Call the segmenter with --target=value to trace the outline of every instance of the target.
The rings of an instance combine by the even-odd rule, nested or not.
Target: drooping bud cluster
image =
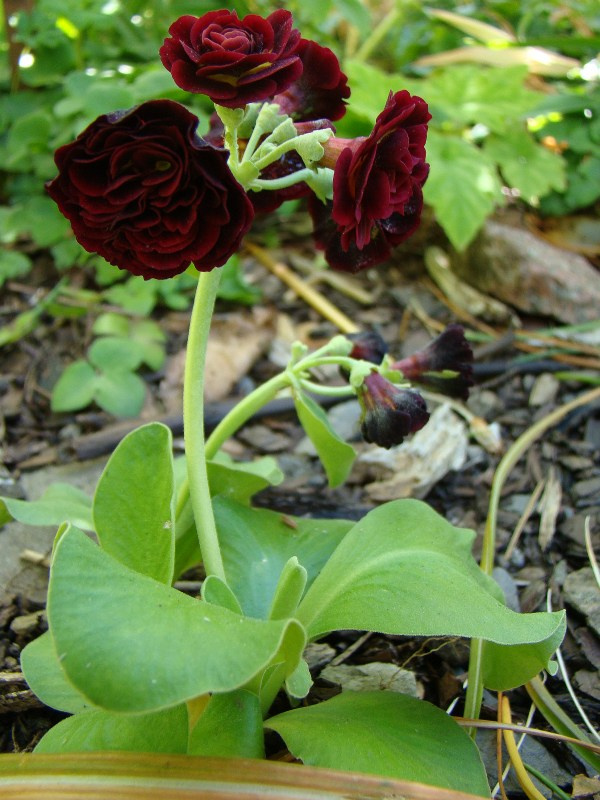
[[[220,118],[213,118],[204,138],[197,130],[199,120],[179,103],[153,99],[135,108],[98,117],[75,141],[58,149],[55,159],[60,174],[47,187],[84,249],[100,254],[114,265],[146,278],[167,278],[184,271],[191,262],[201,271],[221,266],[236,252],[257,211],[271,212],[286,200],[307,196],[315,228],[315,239],[332,267],[352,273],[385,260],[394,246],[408,237],[418,227],[422,205],[422,187],[428,173],[424,148],[429,116],[425,102],[402,91],[391,94],[370,136],[352,140],[330,139],[315,161],[306,159],[307,148],[288,149],[276,160],[263,159],[258,168],[260,181],[248,178],[253,169],[237,172],[227,148],[233,148]],[[289,11],[280,8],[266,17],[251,13],[240,19],[235,11],[221,9],[199,16],[185,15],[173,22],[160,50],[160,59],[178,86],[189,92],[206,95],[221,109],[247,109],[258,103],[271,103],[297,127],[296,137],[309,135],[327,129],[333,134],[333,122],[344,116],[350,91],[336,55],[328,48],[300,36]],[[234,145],[243,153],[243,140]]]
[[[407,386],[397,386],[373,368],[356,391],[361,410],[361,433],[366,441],[387,448],[401,443],[406,436],[419,430],[425,425],[429,418],[425,401],[419,392],[408,386],[414,385],[430,388],[453,397],[468,399],[469,387],[473,385],[472,370],[473,352],[465,337],[462,326],[455,324],[449,326],[426,348],[404,359],[389,363],[388,369],[393,372],[402,372],[402,378],[408,382]],[[347,336],[354,344],[350,357],[380,365],[387,348],[379,335],[373,332],[364,332]]]

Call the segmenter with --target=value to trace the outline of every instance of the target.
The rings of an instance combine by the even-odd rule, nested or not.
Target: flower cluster
[[[47,188],[84,248],[102,255],[108,262],[145,278],[167,278],[184,271],[191,262],[201,271],[220,266],[237,250],[257,211],[271,211],[286,199],[308,196],[316,242],[333,268],[354,272],[387,259],[392,247],[405,240],[418,227],[422,205],[422,188],[426,179],[425,144],[429,115],[425,101],[402,90],[391,94],[370,135],[351,140],[335,138],[333,123],[343,117],[351,90],[333,51],[301,36],[287,10],[279,9],[265,18],[252,13],[240,19],[236,12],[223,9],[197,16],[185,15],[174,21],[160,50],[160,59],[178,86],[188,92],[206,95],[216,104],[220,117],[203,136],[198,133],[198,119],[180,104],[165,100],[151,100],[135,108],[100,116],[71,143],[59,148],[55,158],[59,173]],[[292,145],[272,161],[262,155],[255,177],[251,163],[238,171],[223,110],[246,110],[258,103],[272,103],[294,128],[299,141],[326,129],[331,137],[320,149],[320,161],[306,161],[305,151]],[[328,179],[329,190],[316,189],[311,178]],[[236,153],[244,153],[245,143],[242,137],[233,144]],[[245,133],[255,148],[265,137]]]
[[[407,435],[418,431],[425,425],[429,418],[425,401],[419,392],[405,386],[396,386],[374,368],[357,389],[357,395],[361,408],[361,432],[365,440],[386,448],[400,444]],[[449,396],[467,399],[469,388],[473,383],[472,372],[473,352],[465,337],[463,326],[452,324],[424,349],[406,358],[388,364],[387,369],[393,372],[400,372],[403,380],[412,385],[433,389]],[[349,356],[380,365],[387,349],[382,339],[374,331],[350,335],[353,346]]]

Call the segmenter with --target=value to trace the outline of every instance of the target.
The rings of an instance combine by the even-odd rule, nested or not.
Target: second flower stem
[[[190,323],[185,367],[183,407],[185,447],[190,496],[206,575],[214,575],[226,581],[224,567],[219,545],[208,481],[204,424],[204,389],[207,346],[213,311],[220,278],[220,270],[200,273]]]

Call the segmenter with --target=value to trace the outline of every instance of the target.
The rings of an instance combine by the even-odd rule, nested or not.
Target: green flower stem
[[[290,384],[288,372],[284,371],[267,381],[245,397],[227,414],[215,428],[206,442],[206,459],[212,459],[224,443],[261,408],[276,397],[279,392]]]
[[[211,322],[221,271],[216,269],[200,274],[190,323],[185,367],[183,407],[185,447],[190,496],[206,575],[215,575],[225,581],[225,573],[218,540],[208,482],[204,429],[204,386],[207,345]]]
[[[298,382],[300,388],[306,391],[323,396],[334,397],[350,397],[355,395],[355,391],[349,385],[337,386],[327,386],[315,383],[309,380],[301,379]]]
[[[255,179],[250,186],[254,190],[258,189],[269,190],[280,190],[304,181],[311,179],[315,174],[314,170],[307,168],[288,174],[290,175],[275,179]]]

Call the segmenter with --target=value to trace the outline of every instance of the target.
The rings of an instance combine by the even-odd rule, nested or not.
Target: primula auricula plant
[[[497,586],[477,566],[470,553],[474,532],[453,527],[421,501],[398,500],[376,508],[359,521],[289,518],[251,505],[252,494],[284,477],[272,458],[237,464],[221,452],[222,445],[263,405],[285,390],[292,393],[300,421],[313,442],[332,487],[345,481],[354,459],[354,449],[334,432],[314,395],[356,396],[361,406],[361,429],[366,439],[388,448],[426,424],[429,416],[419,386],[466,399],[471,381],[471,352],[460,326],[451,326],[424,351],[396,362],[376,335],[337,336],[315,352],[295,344],[288,367],[243,399],[205,440],[203,424],[203,393],[206,344],[221,265],[237,250],[256,213],[271,211],[287,198],[307,196],[317,243],[334,269],[356,271],[383,261],[418,226],[426,177],[425,144],[429,112],[423,99],[392,89],[370,135],[353,140],[337,139],[332,123],[343,115],[351,91],[334,53],[296,31],[290,12],[281,9],[265,18],[222,10],[175,20],[159,53],[162,62],[182,89],[207,95],[215,104],[215,115],[203,135],[193,114],[176,102],[156,100],[100,117],[55,156],[59,174],[47,187],[82,245],[132,274],[167,279],[194,265],[200,273],[190,325],[184,391],[185,459],[173,459],[170,430],[157,423],[141,427],[121,441],[100,479],[93,501],[63,491],[48,594],[49,631],[24,649],[22,661],[27,680],[43,702],[71,715],[52,728],[38,745],[38,752],[116,750],[264,757],[264,728],[277,732],[295,756],[307,763],[413,779],[484,795],[489,791],[476,745],[450,717],[425,702],[397,694],[345,692],[326,702],[298,708],[311,687],[311,674],[303,655],[306,645],[337,629],[373,630],[389,634],[474,637],[482,642],[484,684],[499,691],[519,685],[545,668],[565,629],[561,614],[517,614],[507,609]],[[199,599],[181,593],[172,586],[185,569],[201,562],[206,573]],[[314,376],[315,368],[336,363],[345,379],[343,386],[322,386]],[[273,699],[285,690],[292,709],[272,716]]]

